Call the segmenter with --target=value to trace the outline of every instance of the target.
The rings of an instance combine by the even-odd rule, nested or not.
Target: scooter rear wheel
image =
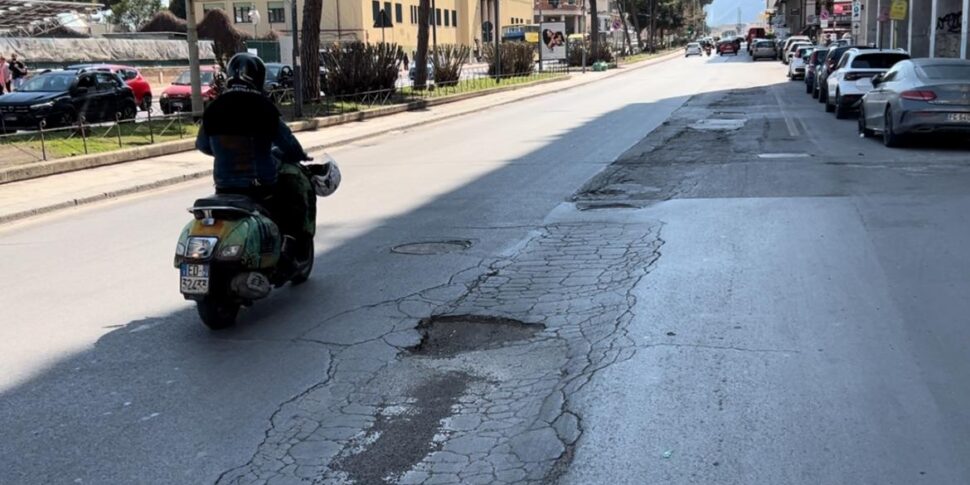
[[[312,272],[315,256],[314,243],[312,239],[306,243],[306,253],[301,256],[301,260],[298,264],[303,265],[300,270],[290,281],[294,285],[302,284],[308,280]]]
[[[240,306],[238,302],[232,301],[228,301],[218,297],[214,297],[210,295],[201,300],[197,301],[197,310],[200,317],[204,324],[209,328],[213,330],[219,330],[228,328],[234,326]]]

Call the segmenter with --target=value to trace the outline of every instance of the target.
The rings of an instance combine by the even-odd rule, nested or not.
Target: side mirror
[[[884,82],[884,74],[879,74],[875,75],[871,80],[871,85],[876,86],[881,83]]]

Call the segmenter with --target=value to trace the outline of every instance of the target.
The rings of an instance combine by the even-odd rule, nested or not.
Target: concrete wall
[[[960,49],[962,25],[963,0],[911,0],[911,17],[901,21],[879,23],[881,38],[877,34],[877,19],[881,9],[888,9],[892,0],[867,0],[866,13],[868,24],[865,41],[877,43],[883,47],[896,47],[908,49],[914,57],[930,57],[930,36],[935,34],[936,47],[934,53],[936,57],[960,57]],[[937,10],[934,18],[931,4],[935,1]]]

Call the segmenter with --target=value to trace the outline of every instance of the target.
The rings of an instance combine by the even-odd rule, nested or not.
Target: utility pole
[[[431,6],[432,28],[432,58],[434,59],[435,57],[437,41],[436,40],[436,28],[439,18],[438,18],[435,0],[431,0]]]
[[[294,78],[293,84],[294,94],[294,118],[302,118],[303,95],[302,90],[302,73],[299,43],[299,34],[297,18],[297,0],[289,0],[290,4],[291,17],[292,43],[293,68]]]
[[[500,0],[494,0],[495,4],[495,26],[494,30],[495,34],[495,60],[496,66],[495,71],[497,83],[501,81],[501,53],[500,49],[501,35],[500,10],[500,5],[499,7]]]
[[[194,8],[192,0],[184,0],[185,4],[187,29],[188,54],[190,67],[191,101],[191,106],[193,115],[200,115],[204,109],[201,92],[201,81],[197,27],[195,17]]]

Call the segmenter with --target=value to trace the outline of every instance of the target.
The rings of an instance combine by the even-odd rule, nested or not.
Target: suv
[[[0,97],[0,131],[5,132],[21,129],[37,129],[43,123],[45,127],[68,126],[74,124],[82,116],[87,121],[114,121],[119,114],[122,120],[134,119],[137,114],[137,106],[131,89],[116,74],[101,71],[89,72],[73,70],[59,70],[46,72],[28,79],[17,91]]]
[[[883,50],[879,49],[851,49],[844,53],[834,71],[827,78],[828,92],[834,94],[825,103],[827,112],[835,112],[835,116],[840,119],[847,117],[848,112],[868,91],[872,89],[871,78],[879,74],[885,73],[898,62],[910,59],[910,55],[902,49]]]
[[[122,79],[132,90],[135,97],[136,104],[144,111],[150,111],[153,97],[150,85],[137,69],[131,66],[104,64],[80,64],[66,67],[70,70],[87,71],[104,71],[113,73],[119,75]]]
[[[830,73],[835,70],[835,66],[840,60],[843,54],[850,49],[854,48],[863,49],[867,49],[867,46],[856,45],[858,46],[844,46],[833,48],[830,47],[823,62],[816,68],[816,73],[815,88],[818,92],[817,95],[812,95],[821,103],[826,102],[829,94],[827,88],[827,79]]]

